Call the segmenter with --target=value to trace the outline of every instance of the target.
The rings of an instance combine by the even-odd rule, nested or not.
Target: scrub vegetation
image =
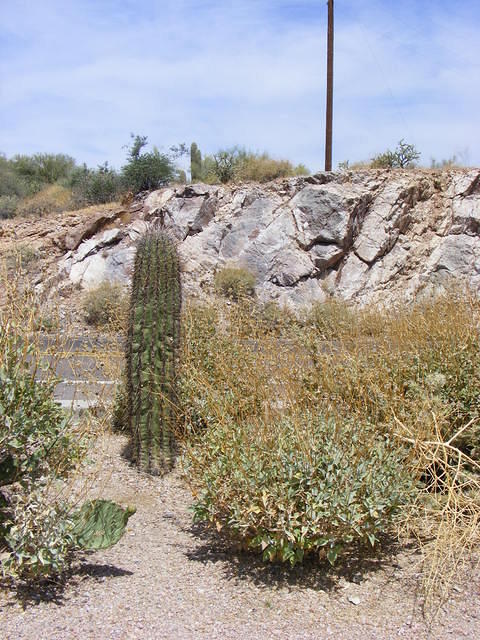
[[[424,578],[429,603],[446,593],[459,568],[479,542],[480,486],[480,357],[478,349],[480,302],[468,292],[454,291],[393,312],[377,308],[355,309],[335,300],[315,306],[301,318],[264,307],[244,297],[236,305],[220,303],[189,307],[185,314],[185,333],[182,378],[185,476],[194,494],[194,519],[204,521],[243,548],[261,553],[266,561],[301,562],[306,556],[326,557],[332,564],[354,545],[359,554],[390,536],[416,540],[425,556]],[[283,316],[283,322],[270,320]]]

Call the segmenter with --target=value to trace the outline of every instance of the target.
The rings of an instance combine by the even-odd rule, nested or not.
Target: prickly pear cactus
[[[138,243],[133,276],[129,327],[127,345],[127,418],[134,445],[134,457],[141,470],[159,475],[172,468],[175,452],[174,431],[177,404],[176,381],[176,367],[178,358],[180,333],[181,286],[179,260],[175,245],[171,238],[159,229],[153,229],[145,234]]]
[[[73,516],[76,523],[73,531],[73,535],[78,546],[86,550],[96,550],[109,548],[118,542],[124,533],[129,518],[135,513],[136,509],[132,507],[123,508],[111,501],[99,499],[85,503],[79,511]]]

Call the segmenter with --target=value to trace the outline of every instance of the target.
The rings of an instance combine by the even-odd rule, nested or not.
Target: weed
[[[128,310],[128,300],[123,286],[109,281],[105,281],[96,287],[86,292],[83,297],[82,304],[82,308],[85,320],[87,324],[98,327],[108,327],[111,329],[118,329],[124,327]]]
[[[214,282],[215,291],[227,298],[236,301],[247,296],[253,296],[255,289],[255,276],[247,269],[240,267],[227,266],[217,271],[215,275]]]

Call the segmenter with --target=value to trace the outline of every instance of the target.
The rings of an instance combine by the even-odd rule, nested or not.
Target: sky
[[[235,145],[307,165],[312,172],[324,166],[327,3],[319,0],[0,0],[0,152],[7,154],[45,152],[66,153],[91,166],[107,161],[118,169],[124,164],[131,133],[145,135],[163,151],[176,144],[196,142],[204,154]],[[335,60],[333,164],[366,160],[405,139],[422,152],[421,163],[429,167],[432,157],[439,161],[456,156],[461,164],[480,166],[480,0],[411,0],[335,0]]]

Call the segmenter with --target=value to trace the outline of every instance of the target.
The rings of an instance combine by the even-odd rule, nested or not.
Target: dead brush
[[[434,415],[432,415],[435,433],[431,439],[424,439],[399,420],[395,419],[398,429],[395,436],[411,447],[412,468],[418,477],[427,473],[426,481],[417,494],[415,503],[404,512],[404,517],[399,530],[401,536],[416,538],[423,557],[424,610],[427,617],[433,618],[443,602],[447,600],[454,584],[463,578],[464,570],[468,568],[478,549],[480,538],[480,465],[455,445],[456,441],[477,423],[478,419],[473,418],[449,438],[445,439]]]
[[[470,291],[456,289],[414,305],[390,310],[376,308],[354,309],[334,300],[324,309],[318,308],[301,320],[282,323],[281,330],[268,330],[259,320],[258,305],[247,301],[238,304],[193,306],[186,311],[182,385],[187,431],[197,433],[213,425],[227,430],[229,421],[236,423],[258,421],[267,432],[275,433],[279,419],[298,420],[298,416],[320,414],[339,423],[374,424],[373,434],[381,435],[409,451],[404,463],[417,487],[414,500],[404,507],[394,530],[401,536],[414,536],[422,552],[426,613],[431,614],[436,606],[449,592],[457,571],[473,557],[479,544],[480,482],[479,466],[480,364],[479,342],[480,302]]]
[[[327,341],[313,329],[302,336],[303,343],[311,355],[312,367],[307,370],[306,380],[311,402],[317,399],[335,416],[368,416],[378,429],[396,438],[410,448],[408,466],[418,485],[417,499],[405,511],[398,530],[400,536],[414,535],[422,552],[426,615],[433,615],[439,605],[448,595],[460,570],[474,558],[480,541],[480,468],[479,464],[480,368],[479,334],[480,322],[480,303],[476,295],[465,289],[453,289],[438,297],[427,299],[411,307],[390,311],[375,309],[359,310],[349,322],[337,323],[335,339]],[[336,314],[342,308],[336,303]]]

